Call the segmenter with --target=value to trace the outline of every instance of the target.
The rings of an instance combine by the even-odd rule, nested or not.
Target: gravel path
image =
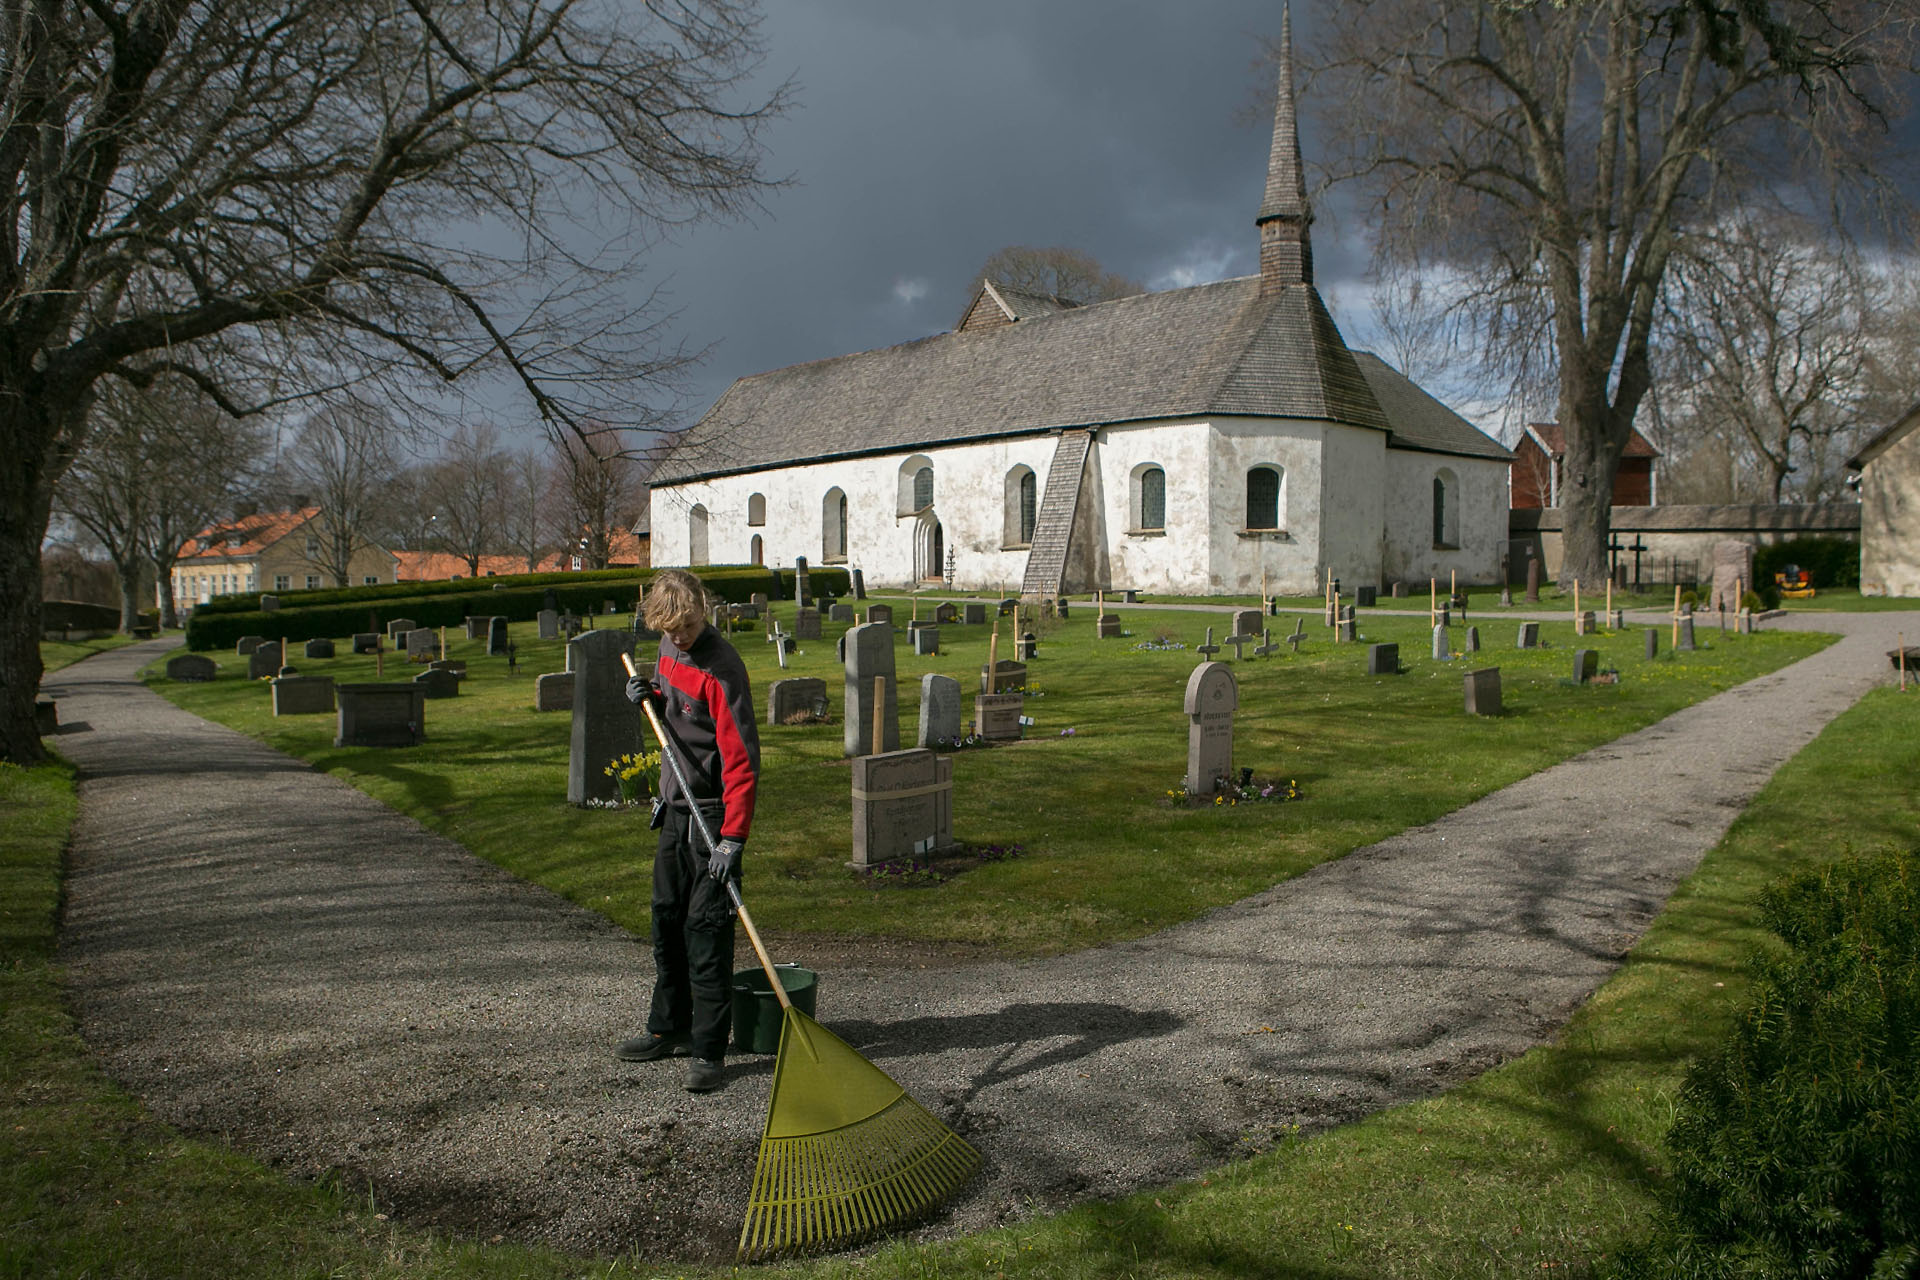
[[[60,950],[83,1035],[109,1072],[164,1120],[256,1154],[297,1178],[342,1171],[401,1219],[481,1238],[502,1236],[592,1253],[691,1258],[731,1257],[769,1089],[771,1058],[735,1057],[724,1092],[699,1099],[680,1090],[681,1064],[621,1065],[609,1047],[637,1023],[652,973],[644,940],[500,871],[341,783],[240,735],[180,711],[136,682],[160,641],[94,657],[49,677],[64,726],[57,745],[82,771]],[[1846,632],[1841,643],[1419,827],[1190,923],[1138,941],[1050,960],[923,969],[789,957],[822,969],[821,1019],[982,1148],[987,1171],[926,1232],[944,1235],[1187,1176],[1292,1122],[1314,1130],[1437,1090],[1541,1042],[1597,986],[1751,795],[1833,717],[1890,675],[1884,654],[1910,615],[1795,616],[1778,624]]]

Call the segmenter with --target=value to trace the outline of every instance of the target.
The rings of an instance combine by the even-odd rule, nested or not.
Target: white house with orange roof
[[[372,543],[359,548],[350,560],[349,583],[335,582],[321,562],[325,517],[319,506],[306,506],[296,510],[249,513],[204,529],[187,542],[173,568],[172,579],[176,607],[186,608],[222,595],[396,582],[398,562],[394,554]]]

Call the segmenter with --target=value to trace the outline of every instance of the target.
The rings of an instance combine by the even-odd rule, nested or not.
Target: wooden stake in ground
[[[1450,600],[1458,595],[1457,584],[1457,570],[1450,570]]]
[[[439,629],[439,657],[442,662],[447,661],[447,651],[446,626],[443,624]]]
[[[383,643],[384,637],[376,632],[376,677],[383,676],[383,664],[384,652]]]
[[[1271,603],[1268,586],[1268,574],[1263,565],[1262,573],[1261,606],[1263,613],[1269,609]]]
[[[881,754],[884,749],[884,698],[886,686],[886,677],[877,675],[874,679],[874,706],[872,724],[872,754]]]
[[[1904,694],[1906,687],[1905,649],[1903,632],[1897,632],[1896,637],[1898,656],[1900,691]]]
[[[1680,586],[1676,583],[1673,609],[1672,614],[1672,634],[1671,647],[1677,649],[1678,629],[1682,591]]]
[[[991,693],[998,692],[995,680],[997,667],[998,617],[996,616],[993,628],[990,637],[988,663],[988,681],[987,692]]]
[[[1577,631],[1580,623],[1580,580],[1576,577],[1573,581],[1573,618]]]
[[[1610,622],[1612,611],[1613,578],[1609,575],[1606,591],[1606,612]]]
[[[1430,576],[1430,626],[1438,626],[1437,605],[1437,579]]]

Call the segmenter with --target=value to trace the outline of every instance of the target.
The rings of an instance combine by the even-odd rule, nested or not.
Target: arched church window
[[[837,487],[829,490],[823,499],[822,516],[822,560],[829,562],[839,562],[847,559],[848,533],[848,500],[843,490]]]
[[[754,534],[750,542],[750,563],[757,566],[764,565],[764,551],[762,535]]]
[[[1153,464],[1143,464],[1135,470],[1133,502],[1134,529],[1142,531],[1164,531],[1166,516],[1166,477],[1163,468]]]
[[[1282,475],[1279,468],[1272,466],[1256,466],[1247,472],[1247,507],[1246,528],[1250,530],[1278,530],[1283,528],[1281,499],[1282,487]]]
[[[689,513],[689,565],[705,565],[711,563],[709,545],[709,514],[706,506],[696,504]]]
[[[934,497],[934,474],[931,466],[923,466],[915,472],[913,483],[913,504],[916,511],[925,509],[933,505]]]
[[[1030,546],[1037,518],[1037,478],[1033,469],[1022,464],[1014,467],[1007,473],[1004,493],[1003,546]]]
[[[754,493],[749,496],[747,506],[747,524],[751,527],[765,526],[766,521],[765,507],[766,503],[764,495],[759,493]]]
[[[1433,542],[1436,548],[1453,548],[1459,546],[1457,478],[1450,469],[1442,468],[1436,473],[1432,483],[1432,509]]]

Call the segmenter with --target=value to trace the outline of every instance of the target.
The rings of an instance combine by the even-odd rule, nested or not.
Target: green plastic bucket
[[[732,985],[733,1044],[741,1052],[772,1055],[778,1051],[783,1021],[781,1005],[763,969],[756,967],[735,972]],[[775,965],[788,998],[795,1007],[811,1016],[815,1013],[818,978],[814,971],[791,964]]]

